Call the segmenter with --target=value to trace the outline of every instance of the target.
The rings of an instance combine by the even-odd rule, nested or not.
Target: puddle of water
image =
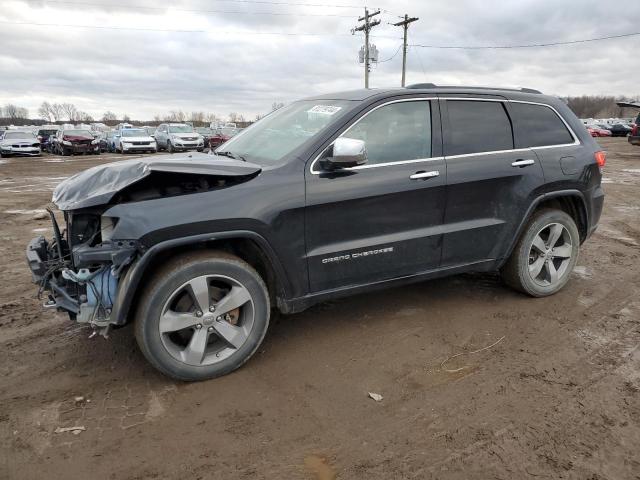
[[[622,169],[623,173],[624,172],[635,174],[640,174],[640,169]]]
[[[602,184],[614,184],[615,182],[611,179],[603,177],[601,181]]]
[[[332,467],[328,463],[327,459],[323,457],[316,455],[310,455],[305,458],[304,462],[306,467],[314,476],[315,480],[335,480],[336,474]]]
[[[32,232],[36,233],[47,232],[51,229],[47,228],[35,228],[37,229],[33,229]]]

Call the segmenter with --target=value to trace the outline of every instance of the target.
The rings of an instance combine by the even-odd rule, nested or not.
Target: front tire
[[[175,150],[171,142],[169,141],[167,141],[167,151],[172,154],[176,151]]]
[[[542,297],[554,294],[560,290],[568,281],[577,261],[580,247],[580,236],[575,222],[571,216],[560,210],[545,209],[535,213],[526,227],[507,262],[501,270],[504,281],[513,288],[534,297]]]
[[[136,339],[143,354],[152,365],[167,376],[184,381],[197,381],[214,378],[231,372],[243,365],[255,352],[262,342],[269,324],[270,304],[267,288],[259,275],[249,264],[234,256],[221,252],[205,252],[180,256],[169,262],[161,271],[156,273],[142,296],[135,323]]]

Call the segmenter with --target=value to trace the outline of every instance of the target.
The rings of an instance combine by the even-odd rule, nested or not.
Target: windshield
[[[325,129],[350,110],[351,102],[342,100],[317,100],[296,102],[273,112],[240,133],[227,143],[220,147],[220,151],[228,151],[235,155],[260,164],[275,164],[285,156]]]
[[[124,137],[133,137],[148,136],[146,130],[142,129],[125,129],[121,131],[121,136]]]
[[[213,131],[211,129],[202,127],[200,128],[196,128],[196,131],[201,134],[206,135],[212,135],[213,133]]]
[[[187,125],[171,125],[168,127],[170,133],[191,133],[193,132],[193,128],[191,126]]]
[[[63,135],[80,136],[93,137],[93,136],[89,131],[85,130],[65,130]]]
[[[223,135],[230,137],[232,137],[238,133],[239,132],[238,129],[237,129],[233,127],[224,127],[220,129],[220,133]]]
[[[30,132],[6,132],[3,138],[6,139],[23,139],[35,136]]]

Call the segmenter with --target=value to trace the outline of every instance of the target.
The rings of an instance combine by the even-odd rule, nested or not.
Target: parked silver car
[[[0,157],[8,157],[13,155],[20,156],[37,156],[41,155],[40,141],[36,137],[33,132],[29,131],[7,130],[0,141]]]
[[[180,123],[169,123],[159,125],[155,133],[155,139],[157,143],[158,149],[165,149],[170,152],[178,151],[193,150],[202,151],[204,148],[204,140],[203,136],[196,132],[191,125]]]

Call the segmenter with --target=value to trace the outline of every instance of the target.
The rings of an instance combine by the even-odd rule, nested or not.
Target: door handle
[[[439,171],[429,171],[427,172],[417,172],[409,177],[413,180],[430,178],[439,176]]]
[[[511,163],[511,166],[514,167],[524,167],[530,165],[532,165],[536,162],[532,159],[528,159],[526,160],[518,160],[516,161]]]

